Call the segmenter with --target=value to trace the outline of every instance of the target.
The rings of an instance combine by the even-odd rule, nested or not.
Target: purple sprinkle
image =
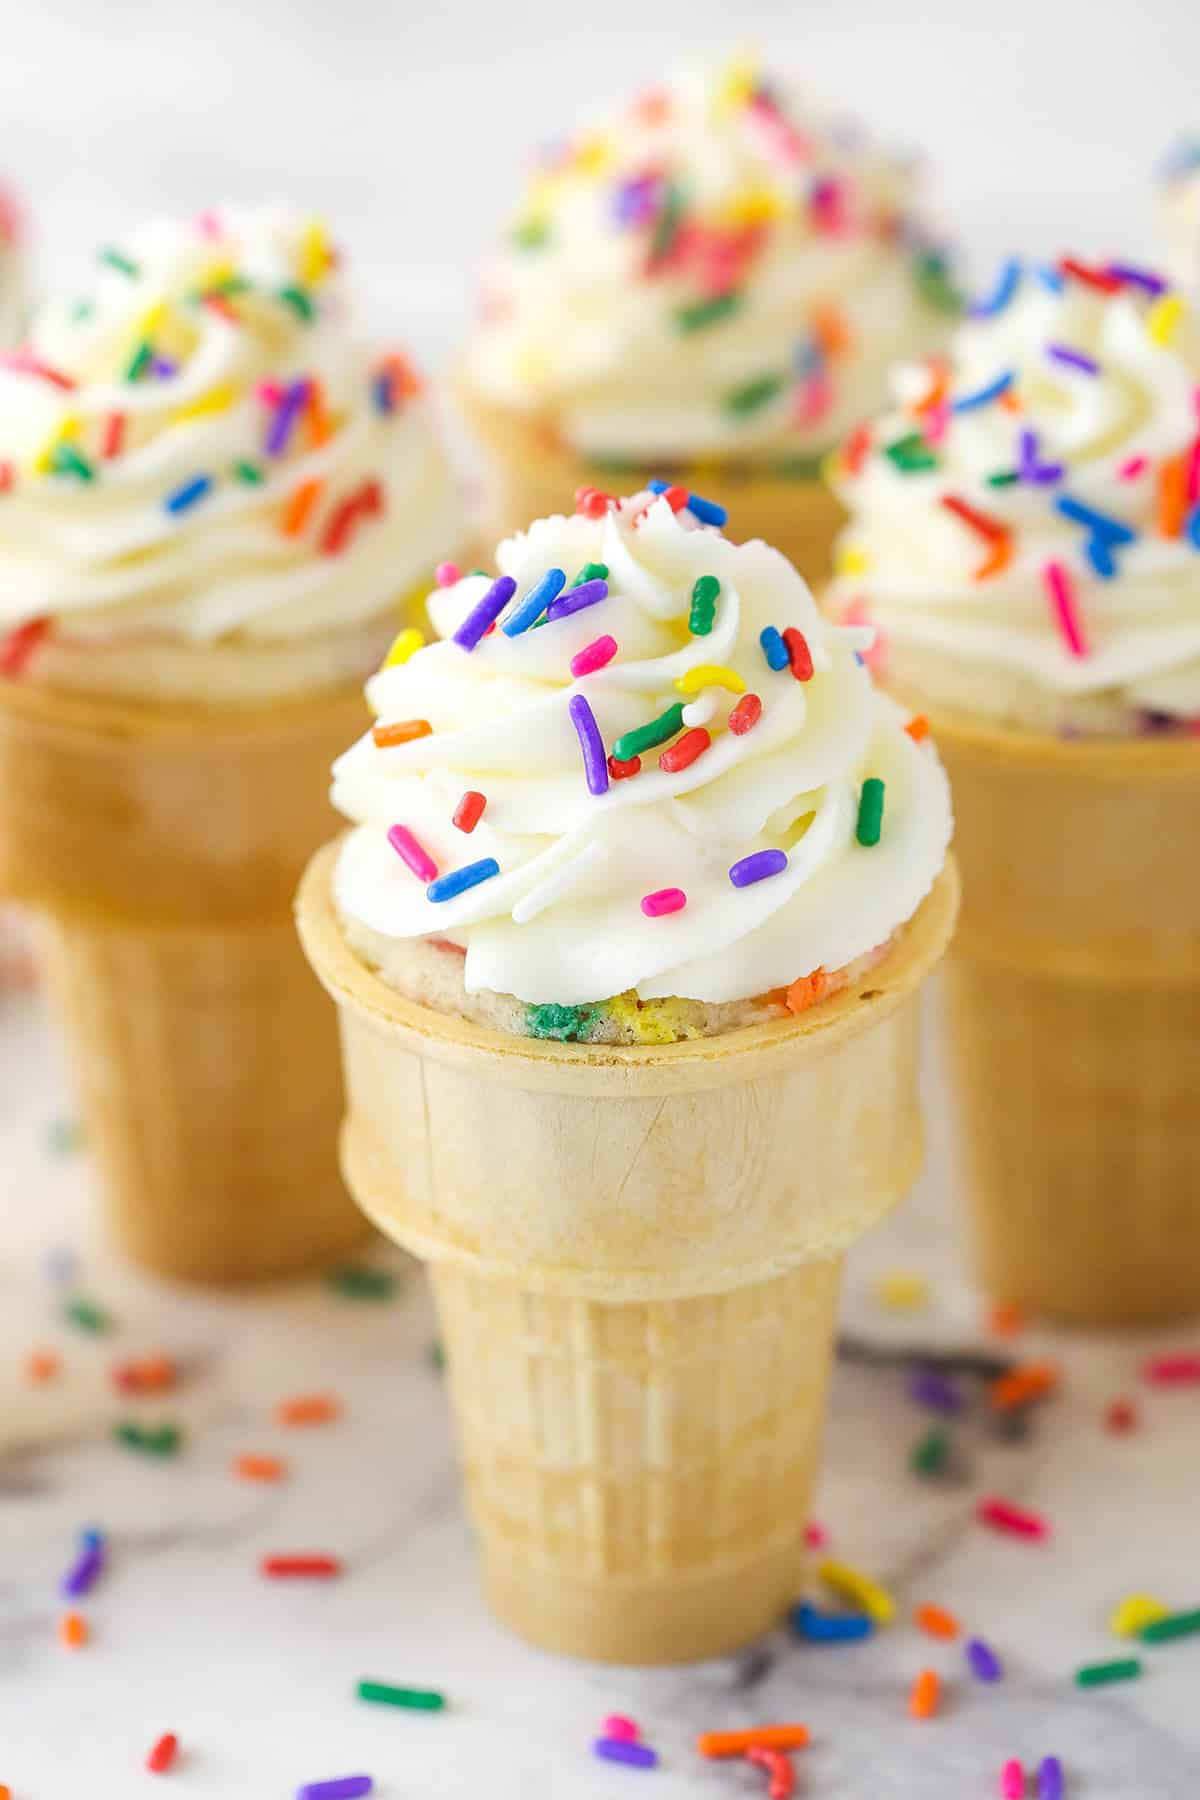
[[[569,701],[568,710],[580,743],[588,789],[595,796],[603,795],[609,789],[609,774],[603,741],[591,706],[583,694],[574,694]]]
[[[301,378],[286,389],[273,414],[264,445],[265,454],[274,457],[282,454],[285,450],[300,412],[308,397],[309,385],[307,378]]]
[[[1056,361],[1078,369],[1089,375],[1098,375],[1100,371],[1099,363],[1082,352],[1060,344],[1048,344],[1046,353]]]
[[[1062,464],[1040,462],[1038,455],[1038,436],[1031,430],[1023,430],[1019,437],[1019,461],[1021,478],[1028,483],[1039,485],[1048,485],[1060,480],[1065,472]]]
[[[506,575],[497,579],[467,615],[453,635],[453,641],[466,651],[473,651],[515,592],[517,584],[514,578]]]
[[[788,865],[788,858],[785,852],[777,849],[768,849],[753,854],[736,862],[729,870],[729,879],[735,887],[744,888],[781,873]]]
[[[353,1775],[305,1784],[296,1790],[296,1800],[356,1800],[373,1792],[374,1784],[370,1775]]]
[[[546,610],[546,623],[553,622],[603,601],[608,595],[608,584],[603,578],[595,578],[562,593],[550,603]]]
[[[979,1681],[989,1683],[1001,1680],[1003,1673],[1002,1666],[997,1656],[985,1642],[977,1638],[972,1638],[967,1641],[965,1648],[967,1660],[972,1672]]]
[[[917,1367],[911,1371],[908,1382],[908,1395],[915,1403],[947,1416],[955,1415],[962,1410],[963,1400],[957,1386],[939,1370],[927,1367]]]
[[[1169,285],[1166,279],[1155,273],[1130,264],[1114,263],[1107,266],[1106,273],[1128,284],[1142,288],[1148,294],[1156,297],[1166,291]]]
[[[1062,1765],[1058,1756],[1048,1755],[1039,1764],[1037,1775],[1037,1790],[1038,1800],[1063,1800],[1064,1790],[1064,1778]]]
[[[637,1768],[654,1768],[658,1762],[657,1753],[648,1746],[639,1742],[616,1738],[603,1737],[594,1740],[592,1746],[593,1754],[599,1758]]]
[[[158,357],[151,362],[151,373],[158,378],[169,378],[174,376],[178,371],[179,366],[177,362],[168,358]]]
[[[101,1573],[103,1565],[103,1549],[101,1543],[85,1543],[85,1547],[76,1561],[63,1577],[60,1586],[63,1597],[78,1598],[88,1593]]]
[[[617,188],[614,197],[614,213],[619,224],[637,226],[646,223],[655,213],[658,203],[658,193],[662,180],[656,173],[632,178]]]

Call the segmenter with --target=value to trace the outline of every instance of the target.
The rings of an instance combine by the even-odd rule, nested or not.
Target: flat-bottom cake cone
[[[86,1122],[114,1231],[128,1253],[162,1274],[190,1280],[237,1281],[313,1267],[362,1238],[363,1224],[338,1175],[335,1146],[341,1094],[334,1013],[315,990],[290,926],[290,890],[311,847],[329,832],[328,766],[364,721],[357,689],[253,707],[152,709],[57,694],[12,681],[0,685],[0,884],[38,917],[48,982],[66,1028]]]
[[[955,794],[956,848],[965,882],[962,922],[945,975],[982,1279],[990,1293],[1052,1319],[1093,1326],[1152,1324],[1200,1313],[1200,834],[1200,749],[1181,739],[1065,740],[997,729],[933,713],[934,734]]]
[[[509,1036],[408,1002],[362,964],[344,942],[330,899],[336,845],[314,858],[300,891],[298,921],[307,956],[339,1006],[347,1087],[342,1166],[355,1197],[381,1230],[432,1265],[472,1511],[481,1539],[486,1593],[499,1616],[538,1645],[600,1660],[669,1663],[721,1653],[771,1627],[797,1593],[803,1561],[803,1531],[818,1454],[842,1254],[908,1190],[919,1166],[922,1142],[917,1092],[917,987],[945,949],[956,911],[957,877],[951,866],[882,962],[858,983],[805,1014],[700,1040],[640,1048],[577,1046]]]
[[[488,403],[461,379],[457,389],[461,409],[489,458],[485,508],[485,534],[492,542],[526,528],[532,520],[574,511],[576,490],[591,485],[608,492],[633,492],[654,476],[675,480],[728,508],[727,536],[736,543],[759,538],[779,549],[814,587],[831,573],[834,541],[845,521],[844,509],[822,481],[814,458],[794,458],[795,473],[782,473],[789,460],[781,455],[764,467],[749,460],[730,461],[716,456],[697,459],[685,466],[670,462],[620,464],[588,460],[562,442],[551,421]]]

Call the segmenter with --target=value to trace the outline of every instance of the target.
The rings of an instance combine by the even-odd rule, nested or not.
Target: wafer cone
[[[964,719],[934,714],[934,734],[955,793],[956,847],[965,881],[962,921],[946,976],[982,1277],[991,1294],[1061,1321],[1099,1326],[1162,1322],[1200,1312],[1200,816],[1200,755],[1195,744],[1171,738],[1107,742],[1064,740],[977,726]]]
[[[328,765],[361,724],[361,695],[348,689],[284,703],[221,710],[179,706],[161,710],[51,693],[31,683],[0,683],[0,887],[33,909],[39,919],[47,979],[66,1026],[87,1126],[117,1236],[130,1255],[164,1275],[217,1282],[281,1274],[334,1256],[362,1235],[362,1224],[338,1176],[335,1145],[341,1094],[334,1016],[310,981],[290,928],[290,891],[306,857],[329,828]]]
[[[779,549],[813,585],[831,574],[833,542],[846,517],[840,504],[821,479],[756,472],[752,464],[728,463],[717,457],[698,459],[683,470],[669,463],[615,467],[586,459],[563,443],[551,420],[538,414],[522,414],[488,401],[460,377],[456,387],[460,408],[489,458],[484,535],[493,542],[526,527],[530,520],[574,511],[576,490],[585,485],[631,493],[652,477],[676,478],[729,509],[727,536],[737,543],[759,538]]]
[[[548,1648],[603,1660],[670,1663],[725,1652],[773,1625],[798,1589],[805,1517],[817,1460],[841,1259],[848,1246],[906,1192],[920,1163],[915,994],[952,930],[958,882],[951,866],[885,960],[859,983],[804,1015],[693,1042],[637,1048],[584,1047],[511,1037],[407,1002],[360,963],[344,942],[329,897],[336,845],[314,859],[299,893],[299,926],[310,961],[339,1006],[348,1097],[342,1164],[354,1195],[381,1230],[432,1265],[472,1512],[480,1533],[486,1593],[497,1615],[525,1637]]]

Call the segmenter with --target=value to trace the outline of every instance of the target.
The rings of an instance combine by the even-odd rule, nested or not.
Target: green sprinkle
[[[654,719],[642,726],[624,733],[614,744],[612,754],[620,761],[629,761],[643,752],[664,743],[679,733],[683,726],[683,703],[676,703]]]
[[[294,284],[279,289],[277,297],[291,308],[302,321],[309,322],[315,315],[315,309],[312,299],[304,289]]]
[[[1020,478],[1017,471],[996,471],[986,477],[988,485],[994,488],[1000,488],[1010,486],[1017,483]]]
[[[1081,1666],[1076,1672],[1075,1679],[1077,1686],[1089,1688],[1135,1678],[1143,1674],[1143,1664],[1139,1658],[1126,1658]]]
[[[526,1013],[527,1034],[536,1038],[546,1038],[564,1041],[581,1041],[594,1020],[595,1008],[589,1005],[567,1006],[553,1003],[528,1006]]]
[[[856,833],[858,843],[866,847],[876,846],[880,841],[884,802],[885,784],[881,779],[871,777],[863,782],[860,797]]]
[[[914,1473],[924,1476],[931,1476],[941,1473],[946,1466],[951,1446],[948,1433],[940,1427],[934,1427],[915,1445],[910,1457],[910,1466]]]
[[[769,472],[779,478],[802,481],[816,481],[822,479],[825,457],[825,453],[808,452],[789,456],[775,460],[770,465]]]
[[[778,374],[765,374],[726,393],[721,402],[724,411],[739,416],[745,416],[758,410],[770,402],[785,386],[784,377]]]
[[[1142,1628],[1138,1635],[1141,1641],[1148,1643],[1164,1642],[1200,1632],[1200,1608],[1176,1613],[1153,1621]]]
[[[445,1695],[436,1691],[406,1688],[369,1680],[363,1680],[358,1683],[357,1690],[358,1697],[362,1700],[410,1710],[433,1712],[444,1710],[446,1704]]]
[[[888,445],[885,453],[897,468],[906,473],[936,468],[939,461],[919,432],[912,432]]]
[[[426,1357],[430,1367],[438,1374],[444,1372],[446,1362],[444,1350],[440,1341],[435,1339],[427,1346]]]
[[[113,1435],[115,1440],[127,1447],[149,1455],[165,1458],[175,1455],[181,1446],[183,1434],[181,1428],[173,1424],[165,1424],[157,1428],[144,1427],[132,1421],[121,1421],[114,1428]]]
[[[86,482],[95,480],[95,469],[68,440],[56,445],[53,456],[53,469],[55,473],[71,474]]]
[[[113,247],[106,247],[100,251],[99,261],[132,278],[137,278],[141,272],[140,267],[137,263],[122,252]]]
[[[652,261],[657,261],[668,255],[674,244],[685,212],[685,200],[681,188],[673,182],[668,182],[664,190],[662,206],[656,222],[649,253]]]
[[[571,583],[571,587],[578,587],[588,581],[595,579],[607,580],[609,576],[609,566],[600,562],[588,562],[580,570]]]
[[[46,1131],[46,1146],[52,1156],[65,1156],[76,1153],[82,1146],[84,1139],[83,1128],[78,1120],[66,1118],[51,1120]]]
[[[393,1297],[397,1284],[395,1276],[386,1269],[360,1265],[346,1265],[330,1270],[326,1278],[327,1284],[332,1290],[346,1298],[372,1300],[387,1300]]]
[[[689,630],[695,636],[708,636],[712,631],[715,614],[715,604],[720,592],[720,580],[713,575],[703,575],[697,579],[692,590],[689,618]]]
[[[93,302],[86,298],[76,301],[72,308],[71,317],[73,323],[81,323],[91,317],[94,311]]]
[[[245,275],[231,275],[209,285],[206,293],[228,297],[235,296],[251,290],[254,285]]]
[[[919,293],[934,310],[957,316],[965,310],[964,297],[951,278],[946,257],[938,251],[926,251],[918,256],[914,268],[914,278]]]
[[[149,340],[143,340],[137,347],[125,371],[125,380],[129,382],[136,382],[152,361],[153,351]]]
[[[111,1315],[98,1305],[81,1296],[75,1296],[67,1301],[63,1309],[63,1316],[66,1322],[85,1332],[95,1335],[105,1334],[112,1329],[113,1323]]]
[[[265,479],[263,471],[255,464],[246,460],[240,460],[234,464],[234,472],[237,479],[243,483],[252,484],[261,484]]]
[[[549,225],[543,220],[529,220],[514,229],[511,240],[515,247],[524,250],[534,250],[544,247],[550,239]]]
[[[717,323],[735,313],[742,304],[742,295],[734,290],[677,309],[674,316],[677,328],[684,333],[690,333]]]

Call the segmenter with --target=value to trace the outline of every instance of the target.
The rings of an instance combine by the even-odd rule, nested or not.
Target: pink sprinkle
[[[444,561],[437,565],[435,576],[438,588],[445,588],[455,585],[461,578],[461,571],[458,565],[451,561]]]
[[[806,1525],[804,1535],[806,1545],[810,1548],[821,1548],[826,1546],[829,1541],[828,1533],[823,1526],[814,1521]]]
[[[874,674],[880,674],[886,661],[887,646],[884,633],[876,626],[876,639],[869,649],[859,652],[864,665]],[[842,614],[842,623],[849,625],[868,625],[874,627],[866,602],[859,597],[846,606]]]
[[[832,384],[823,372],[817,370],[798,388],[794,410],[794,423],[801,427],[819,422],[830,409],[834,398]]]
[[[944,438],[951,414],[949,405],[945,402],[930,407],[924,415],[922,425],[923,435],[928,443],[936,444]]]
[[[610,1715],[604,1719],[601,1729],[601,1735],[606,1738],[626,1742],[634,1742],[640,1738],[640,1727],[635,1721],[625,1715]]]
[[[1002,1768],[1000,1782],[1000,1792],[1003,1800],[1021,1800],[1025,1793],[1025,1773],[1021,1762],[1014,1758],[1007,1761]]]
[[[1054,615],[1062,636],[1072,655],[1083,658],[1090,653],[1084,633],[1076,594],[1068,572],[1060,562],[1047,562],[1043,571]]]
[[[1031,1539],[1043,1539],[1049,1535],[1049,1524],[1042,1516],[1020,1508],[1001,1498],[985,1498],[979,1502],[976,1511],[978,1519],[996,1529]]]
[[[255,391],[256,397],[261,404],[270,409],[278,407],[284,396],[284,387],[276,381],[265,380],[257,384]]]
[[[396,824],[389,828],[387,835],[389,842],[413,874],[428,885],[438,877],[438,866],[411,832],[404,825]]]
[[[221,234],[221,227],[218,215],[213,210],[206,210],[197,215],[196,222],[197,228],[201,234],[209,238],[218,238]]]
[[[1187,473],[1187,497],[1190,505],[1194,505],[1200,497],[1200,436],[1193,443],[1190,450]]]
[[[1149,1384],[1162,1386],[1200,1385],[1200,1353],[1183,1352],[1163,1355],[1148,1360],[1143,1366],[1142,1375]]]
[[[646,895],[641,900],[641,909],[647,917],[655,918],[678,912],[686,906],[686,894],[679,888],[665,888]]]
[[[572,658],[570,664],[570,670],[573,677],[580,678],[605,666],[616,655],[618,648],[616,640],[610,635],[605,634],[594,640]]]
[[[1149,464],[1149,459],[1145,456],[1136,456],[1129,459],[1118,468],[1118,478],[1124,481],[1130,481],[1135,479],[1145,472]]]

